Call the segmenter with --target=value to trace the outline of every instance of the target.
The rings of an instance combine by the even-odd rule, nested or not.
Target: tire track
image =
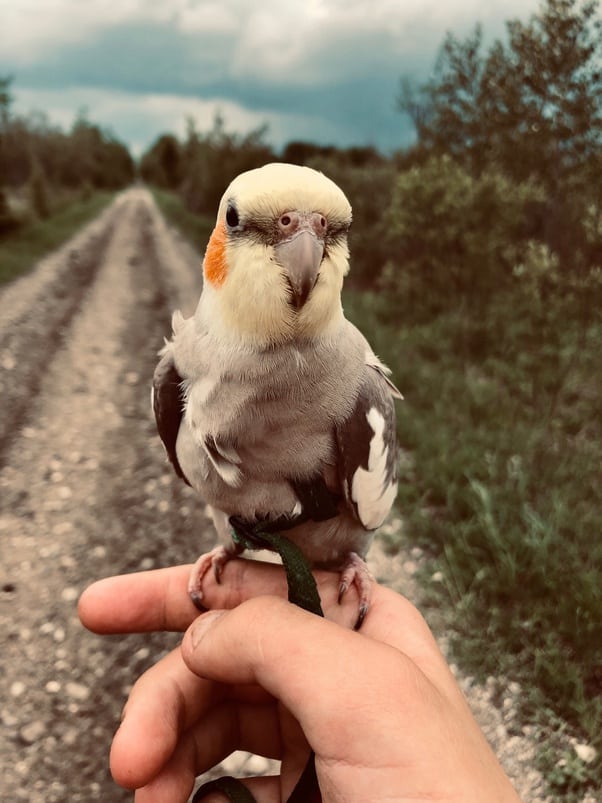
[[[42,261],[36,271],[15,281],[0,293],[0,395],[3,401],[0,422],[0,461],[13,436],[25,419],[31,397],[36,395],[46,366],[63,341],[65,333],[103,259],[115,225],[118,205],[113,205],[61,248]]]

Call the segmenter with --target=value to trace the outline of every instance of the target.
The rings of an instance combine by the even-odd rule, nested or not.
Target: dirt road
[[[146,190],[135,189],[121,195],[113,205],[69,243],[0,294],[0,388],[3,412],[0,422],[0,693],[3,699],[0,730],[0,800],[27,800],[34,803],[131,800],[131,794],[115,787],[108,773],[108,747],[128,690],[135,677],[177,641],[168,635],[102,639],[83,630],[76,617],[76,601],[83,588],[100,576],[186,562],[214,543],[201,503],[174,477],[164,458],[149,410],[149,382],[163,336],[169,332],[169,311],[176,306],[190,312],[200,291],[200,258],[166,226]],[[539,800],[539,778],[530,765],[533,749],[524,738],[509,734],[507,714],[493,709],[485,692],[473,693],[483,722],[528,802]],[[391,563],[376,549],[377,572],[396,586],[410,567],[405,557]]]
[[[0,488],[2,707],[0,738],[2,800],[57,801],[130,800],[131,794],[117,790],[107,773],[107,749],[128,687],[135,675],[173,642],[168,636],[104,640],[83,631],[74,610],[79,593],[91,580],[109,574],[188,561],[195,552],[213,544],[201,507],[183,484],[172,479],[150,417],[148,383],[163,336],[169,332],[169,308],[182,302],[181,292],[198,295],[199,262],[185,247],[179,249],[143,190],[128,193],[72,243],[0,297],[0,358],[3,400]]]

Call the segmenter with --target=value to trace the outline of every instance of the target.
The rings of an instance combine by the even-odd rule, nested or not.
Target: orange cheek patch
[[[213,231],[208,243],[204,260],[204,274],[207,280],[215,286],[221,286],[226,278],[226,256],[225,252],[226,244],[226,231],[225,224],[222,223],[217,225]]]

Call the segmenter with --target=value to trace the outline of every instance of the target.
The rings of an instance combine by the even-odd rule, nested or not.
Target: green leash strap
[[[297,546],[285,537],[277,533],[259,532],[245,528],[238,528],[235,521],[232,538],[235,543],[249,550],[268,549],[276,552],[281,556],[287,579],[289,601],[310,612],[320,616],[324,616],[315,580],[303,555]],[[220,792],[226,796],[231,803],[257,803],[254,797],[241,781],[231,776],[226,776],[202,785],[194,795],[192,803],[200,803],[210,792]],[[304,770],[287,803],[317,803],[321,800],[315,767],[315,756],[312,751]]]
[[[235,543],[249,550],[267,549],[277,552],[280,556],[286,573],[288,588],[288,601],[310,612],[320,616],[324,616],[316,584],[307,562],[300,549],[291,541],[278,533],[272,533],[266,532],[256,533],[233,531],[233,539]]]
[[[231,776],[224,776],[224,777],[208,782],[198,789],[193,798],[191,803],[197,803],[212,792],[221,792],[233,803],[256,803],[256,800],[246,786],[237,779]]]

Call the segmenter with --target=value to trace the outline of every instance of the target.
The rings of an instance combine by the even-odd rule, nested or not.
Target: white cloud
[[[240,29],[244,14],[245,3],[223,2],[219,0],[208,0],[204,2],[196,2],[188,0],[180,0],[180,2],[164,3],[164,7],[171,6],[173,15],[172,19],[181,31],[187,33],[207,32],[214,33],[227,33],[234,32]]]
[[[102,0],[88,0],[81,2],[74,0],[0,0],[0,21],[2,33],[2,54],[5,59],[11,58],[17,65],[28,64],[67,44],[81,41],[98,29],[121,23],[139,12],[142,0],[121,0],[117,3],[106,2]]]
[[[41,109],[47,110],[48,122],[65,130],[70,128],[79,113],[84,109],[92,122],[110,130],[128,144],[135,156],[142,154],[158,136],[169,131],[181,138],[185,138],[188,118],[193,120],[198,131],[210,130],[217,112],[224,116],[228,130],[246,133],[267,123],[269,127],[267,139],[277,147],[296,137],[312,139],[312,134],[319,130],[326,139],[338,140],[341,134],[336,125],[308,115],[289,113],[273,113],[249,110],[226,99],[207,100],[171,95],[135,94],[96,89],[77,88],[66,90],[38,90],[22,89],[15,92],[15,111],[25,115]]]
[[[335,80],[364,72],[370,61],[377,62],[394,55],[423,54],[425,50],[435,50],[448,29],[463,34],[480,20],[491,34],[500,32],[504,20],[514,16],[524,17],[529,6],[536,8],[539,0],[406,0],[402,3],[396,0],[313,0],[304,3],[297,0],[263,0],[263,3],[223,2],[230,12],[231,32],[235,32],[234,56],[229,66],[231,74],[235,76],[269,79],[277,82],[298,85]],[[197,2],[196,15],[202,18],[207,2]],[[180,10],[176,16],[179,25],[186,30],[185,14]]]
[[[236,0],[118,0],[0,0],[0,22],[3,57],[12,59],[16,65],[27,64],[60,47],[85,40],[93,33],[128,22],[173,24],[183,33],[235,33],[239,41],[237,67],[253,71],[292,68],[302,63],[304,54],[313,52],[318,44],[327,48],[328,42],[339,37],[378,32],[397,37],[402,44],[411,45],[420,27],[441,29],[454,28],[479,19],[485,23],[525,14],[526,7],[536,8],[536,0],[444,0],[372,0],[368,3],[363,0],[265,0],[260,3]]]
[[[154,0],[75,0],[0,0],[0,25],[3,57],[14,59],[16,64],[27,64],[56,49],[72,43],[83,42],[91,35],[101,30],[133,22],[141,24],[170,23],[184,33],[214,33],[240,30],[247,16],[252,13],[253,5],[240,0],[236,2],[225,0],[165,0],[161,3]]]
[[[43,109],[52,120],[67,128],[80,108],[87,106],[91,120],[111,128],[138,153],[164,131],[184,132],[186,116],[194,116],[201,131],[208,129],[217,108],[225,114],[230,130],[247,131],[267,121],[272,142],[280,144],[292,138],[342,144],[372,144],[389,149],[408,142],[408,134],[394,108],[397,75],[412,73],[419,79],[425,75],[448,28],[463,37],[477,21],[482,21],[488,38],[501,33],[503,20],[518,16],[524,19],[539,6],[537,0],[323,0],[144,0],[0,0],[0,75],[16,75],[12,88],[17,110]],[[213,99],[197,99],[206,91]]]

